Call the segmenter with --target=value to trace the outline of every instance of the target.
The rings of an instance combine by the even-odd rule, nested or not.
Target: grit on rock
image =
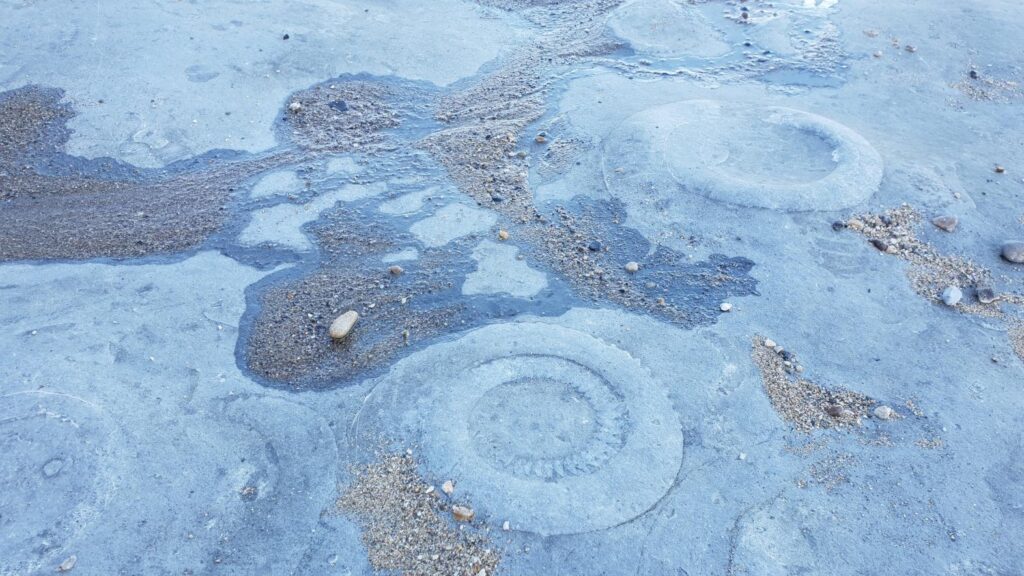
[[[65,125],[74,115],[71,106],[62,102],[62,90],[30,86],[0,94],[0,243],[0,261],[22,260],[81,259],[103,257],[128,258],[156,254],[168,254],[195,248],[221,227],[228,216],[225,205],[235,187],[248,177],[288,161],[291,155],[287,153],[241,159],[214,156],[193,158],[173,170],[144,170],[108,159],[88,160],[67,155],[62,151],[70,134]]]
[[[798,375],[804,370],[797,362],[794,354],[778,345],[768,346],[776,342],[756,335],[753,342],[752,358],[760,373],[764,389],[778,415],[802,432],[839,427],[859,426],[876,402],[864,395],[844,389],[826,389]]]
[[[966,314],[1004,320],[1010,327],[1008,332],[1019,357],[1021,352],[1013,336],[1013,326],[1019,324],[1024,304],[1024,294],[1010,292],[994,294],[995,279],[991,271],[962,256],[943,254],[933,246],[917,237],[923,217],[914,208],[906,204],[880,214],[861,214],[841,223],[838,229],[847,228],[865,236],[878,251],[896,256],[908,262],[907,275],[915,292],[931,301],[944,304]],[[963,300],[965,288],[973,291],[974,297],[969,300]],[[1006,244],[1001,253],[1006,258]]]
[[[451,265],[459,252],[444,248],[425,249],[417,261],[404,267],[401,275],[392,274],[381,262],[384,256],[395,251],[396,246],[413,241],[411,235],[366,218],[363,211],[346,208],[332,210],[328,221],[314,228],[323,259],[318,267],[297,278],[286,272],[283,281],[269,282],[258,297],[258,305],[252,307],[252,327],[247,341],[240,340],[250,370],[278,385],[293,389],[331,387],[384,364],[411,344],[434,337],[451,327],[460,326],[469,306],[458,297],[458,286],[441,272]],[[342,339],[331,337],[331,324],[348,310],[359,316],[359,325]]]
[[[489,542],[486,533],[478,528],[464,530],[453,521],[472,522],[471,509],[463,504],[453,504],[449,498],[419,476],[415,460],[409,454],[382,454],[378,461],[358,470],[355,481],[337,501],[338,510],[357,516],[362,527],[362,538],[372,565],[377,570],[396,571],[411,576],[434,576],[445,574],[475,576],[493,574],[501,555]]]

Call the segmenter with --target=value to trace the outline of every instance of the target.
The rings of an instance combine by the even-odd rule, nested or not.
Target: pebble
[[[884,241],[880,239],[871,239],[871,243],[874,247],[880,251],[885,252],[889,250],[889,245]]]
[[[985,304],[989,304],[993,303],[996,299],[996,295],[992,289],[987,287],[977,289],[977,298],[980,303]]]
[[[401,275],[404,271],[403,267],[396,265],[394,265],[389,267],[389,273],[396,276]]]
[[[474,516],[474,511],[469,507],[461,505],[454,505],[452,508],[452,512],[454,517],[457,521],[468,522],[472,520]]]
[[[956,228],[959,222],[957,216],[938,216],[932,220],[933,225],[947,232],[953,232]]]
[[[882,405],[875,408],[873,412],[876,417],[882,420],[891,420],[895,418],[896,414],[894,410],[890,407],[885,405]]]
[[[294,101],[290,103],[288,108],[291,112],[295,113],[299,112],[302,108],[302,107],[301,103],[297,101]]]
[[[948,306],[954,306],[960,302],[963,295],[961,289],[956,286],[948,286],[943,291],[941,295],[942,301]]]
[[[636,273],[639,269],[639,264],[634,261],[630,261],[625,266],[625,270],[630,273]]]
[[[723,302],[725,303],[720,304],[720,310],[723,312],[727,312],[731,311],[732,307],[732,304],[727,302]]]
[[[1000,165],[996,165],[994,169],[995,172],[1000,174],[1005,173],[1005,169],[1004,167]]]
[[[499,240],[506,241],[509,237],[509,233],[505,230],[499,230],[498,235]]]
[[[598,241],[593,241],[588,244],[588,249],[593,252],[597,252],[601,251],[602,247],[602,244]]]
[[[507,531],[511,530],[510,529],[510,522],[507,520],[503,522],[502,526],[502,530]]]
[[[863,229],[864,225],[862,221],[858,219],[854,218],[849,220],[846,224],[847,227],[855,231],[859,231]]]
[[[54,458],[45,463],[41,470],[46,478],[50,478],[58,474],[64,466],[64,461],[58,458]]]
[[[67,572],[73,569],[77,562],[77,555],[71,555],[58,566],[57,571],[60,572]]]
[[[442,491],[446,494],[452,494],[454,491],[454,483],[450,480],[446,480],[442,486]]]
[[[1024,241],[1008,241],[1003,244],[1001,252],[1002,257],[1009,262],[1018,263],[1024,263]]]
[[[766,338],[764,341],[764,346],[774,349],[777,345],[776,342],[771,339]]]
[[[358,312],[349,310],[336,318],[331,324],[329,329],[330,335],[333,339],[343,339],[349,334],[359,318]]]
[[[833,231],[837,232],[842,230],[846,228],[847,224],[841,221],[834,221],[831,226]]]

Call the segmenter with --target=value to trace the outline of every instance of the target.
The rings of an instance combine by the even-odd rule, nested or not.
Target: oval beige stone
[[[330,324],[330,336],[334,339],[343,339],[349,334],[359,318],[359,314],[351,309],[338,317]]]
[[[461,505],[454,505],[452,508],[453,515],[456,520],[464,522],[468,522],[472,520],[475,514],[472,508]]]

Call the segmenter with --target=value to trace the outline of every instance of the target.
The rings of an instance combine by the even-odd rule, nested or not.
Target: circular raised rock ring
[[[688,100],[646,109],[626,119],[606,140],[603,164],[606,182],[611,191],[628,195],[639,179],[667,184],[720,201],[743,206],[796,211],[831,211],[849,208],[866,200],[878,189],[883,173],[883,163],[880,155],[862,136],[844,125],[819,115],[783,107],[760,107],[706,100]]]
[[[510,521],[516,528],[546,535],[583,532],[613,526],[647,512],[671,488],[682,462],[683,442],[679,421],[662,384],[629,354],[586,333],[552,324],[531,322],[494,325],[475,330],[454,342],[436,345],[399,363],[372,392],[354,425],[371,438],[380,436],[421,445],[423,464],[435,474],[455,478],[461,491],[483,510]]]
[[[120,431],[99,406],[77,397],[57,392],[25,391],[0,396],[0,523],[3,529],[0,547],[3,568],[16,573],[34,573],[38,570],[50,571],[62,560],[78,534],[94,523],[110,498],[119,478],[118,463],[123,457]]]

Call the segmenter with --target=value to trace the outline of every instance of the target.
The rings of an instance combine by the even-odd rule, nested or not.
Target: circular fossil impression
[[[59,562],[65,545],[96,520],[97,514],[109,499],[119,476],[118,462],[124,456],[118,428],[99,407],[71,395],[49,392],[27,391],[0,396],[0,486],[0,507],[4,536],[0,541],[0,558],[4,558],[4,566],[20,573],[34,572]]]
[[[831,211],[849,208],[866,200],[877,190],[883,174],[883,163],[879,154],[864,138],[849,128],[822,116],[784,107],[758,107],[704,100],[690,100],[649,108],[628,118],[611,133],[606,141],[603,162],[606,183],[611,191],[628,197],[642,183],[666,184],[667,193],[680,188],[715,200],[743,206],[793,211]]]
[[[486,326],[468,333],[457,341],[433,346],[400,362],[372,391],[354,423],[354,431],[369,442],[380,437],[420,447],[422,463],[431,473],[457,479],[459,490],[483,510],[508,519],[518,528],[546,535],[584,532],[612,526],[647,512],[673,484],[682,462],[683,442],[679,421],[663,386],[631,355],[586,333],[552,324],[528,322]]]

